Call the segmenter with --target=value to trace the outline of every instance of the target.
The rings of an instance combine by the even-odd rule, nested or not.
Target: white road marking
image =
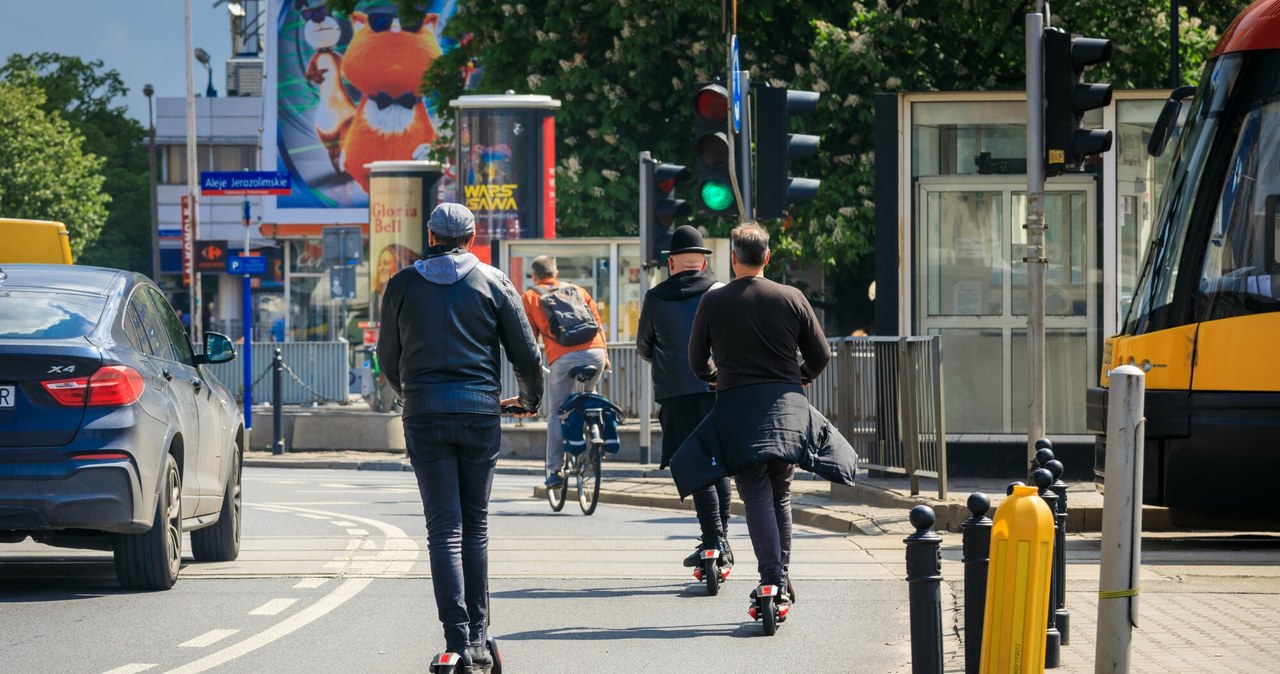
[[[238,629],[215,629],[179,645],[180,648],[201,648],[206,647],[238,632]]]
[[[365,536],[369,535],[368,530],[361,528],[356,528],[352,529],[347,529],[346,534],[353,536]]]
[[[314,589],[319,587],[329,580],[326,578],[314,578],[303,578],[293,586],[296,589]]]
[[[313,510],[277,503],[271,505],[302,515],[322,515],[328,518],[344,518],[380,531],[383,537],[384,550],[378,553],[374,564],[362,564],[361,568],[368,572],[360,575],[379,576],[407,576],[417,558],[420,548],[404,531],[393,525],[378,520],[318,510]],[[344,564],[341,560],[325,564],[324,568],[342,569]],[[348,542],[348,551],[354,549]]]
[[[259,506],[253,506],[260,510],[268,512],[277,513],[284,513],[289,512],[278,508],[265,507]]]
[[[297,602],[297,599],[291,598],[276,598],[249,612],[249,615],[276,615]]]
[[[132,663],[106,672],[103,674],[134,674],[159,666],[156,664],[150,664]]]
[[[336,520],[331,522],[332,525],[343,527],[351,527],[355,526],[355,523],[349,521],[341,520]]]
[[[317,520],[329,520],[329,517],[305,513],[294,513],[301,517]]]
[[[332,611],[368,586],[372,582],[372,578],[353,578],[346,581],[332,592],[311,605],[271,627],[251,637],[181,667],[169,671],[168,674],[196,674],[212,669],[253,651],[292,633]]]

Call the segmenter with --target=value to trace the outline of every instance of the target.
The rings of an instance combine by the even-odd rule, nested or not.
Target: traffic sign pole
[[[252,335],[251,276],[246,268],[243,278],[242,304],[243,356],[243,398],[245,431],[246,435],[244,448],[249,450],[249,434],[252,428],[252,389],[253,385],[252,368]],[[248,256],[250,241],[250,203],[247,197],[243,201],[242,223],[244,227],[244,245],[241,256]]]

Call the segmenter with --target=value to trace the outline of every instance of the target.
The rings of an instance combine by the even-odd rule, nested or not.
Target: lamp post
[[[149,141],[150,210],[151,229],[150,233],[152,278],[159,286],[161,279],[158,226],[157,181],[157,167],[153,105],[154,87],[148,82],[143,88],[143,92],[148,101]]]
[[[209,98],[217,97],[217,92],[212,83],[212,69],[210,64],[211,58],[209,54],[201,48],[194,49],[194,56],[206,69],[208,77],[205,96]]]
[[[190,215],[190,233],[189,240],[193,243],[199,239],[199,193],[197,186],[196,127],[192,57],[194,53],[192,47],[191,1],[185,0],[185,34],[186,106],[186,174]],[[194,250],[188,252],[185,272],[190,280],[189,294],[190,302],[189,308],[191,329],[190,334],[195,342],[200,343],[202,336],[202,317],[200,276],[194,267]],[[187,238],[184,234],[184,246]]]

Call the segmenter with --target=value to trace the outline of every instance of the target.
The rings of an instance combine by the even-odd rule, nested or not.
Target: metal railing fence
[[[280,348],[286,369],[282,381],[282,404],[293,405],[316,403],[347,403],[349,390],[349,344],[345,342],[255,342],[252,346],[255,403],[271,401],[271,370],[275,349]],[[243,397],[243,363],[238,358],[229,362],[207,366],[215,375],[240,401]]]

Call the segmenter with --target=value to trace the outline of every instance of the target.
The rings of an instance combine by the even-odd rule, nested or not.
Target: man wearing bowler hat
[[[444,203],[435,208],[428,221],[428,248],[423,259],[397,272],[388,283],[382,303],[381,324],[377,349],[384,376],[403,402],[403,425],[407,449],[418,483],[426,520],[431,574],[435,598],[448,652],[460,655],[464,672],[493,665],[486,643],[488,547],[487,519],[489,499],[500,443],[500,410],[504,407],[521,408],[520,416],[530,416],[539,409],[543,388],[541,357],[519,295],[505,273],[481,262],[470,250],[475,240],[475,217],[463,204]],[[520,394],[500,401],[500,347],[514,368]]]
[[[705,293],[721,285],[706,273],[708,250],[697,228],[685,224],[673,232],[667,265],[671,276],[646,293],[640,314],[637,341],[637,353],[651,364],[656,400],[661,404],[659,418],[662,429],[661,467],[666,468],[673,454],[714,406],[715,394],[707,383],[698,378],[689,364],[689,342],[694,316]],[[703,550],[720,549],[722,563],[732,566],[733,560],[727,537],[730,502],[729,479],[725,477],[694,493],[693,497],[702,537],[695,551],[683,560],[686,567],[698,567]]]

